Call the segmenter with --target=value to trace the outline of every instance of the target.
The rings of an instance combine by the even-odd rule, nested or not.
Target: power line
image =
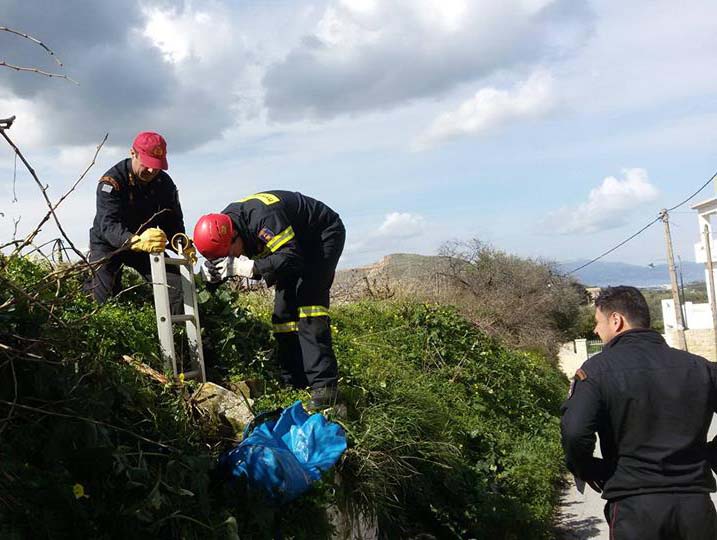
[[[717,176],[717,172],[714,173],[698,190],[689,197],[678,204],[666,210],[669,212],[683,205],[689,201],[702,191]]]
[[[660,215],[633,234],[610,249],[584,264],[566,273],[566,275],[572,274],[590,265],[611,253],[639,235],[661,219],[661,215]],[[680,207],[688,202],[696,196],[710,184],[717,176],[717,172],[715,172],[700,188],[687,198],[666,210],[668,213]]]
[[[580,270],[597,261],[610,253],[614,251],[634,238],[646,230],[650,227],[655,223],[661,219],[659,216],[642,228],[612,248],[584,264],[574,269],[566,274],[569,275],[574,273]]]

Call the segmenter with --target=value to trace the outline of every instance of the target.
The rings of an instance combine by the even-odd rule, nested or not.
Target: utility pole
[[[669,224],[669,218],[667,210],[663,209],[660,213],[660,217],[664,223],[665,229],[665,235],[669,273],[670,274],[672,293],[676,319],[677,333],[677,348],[683,350],[687,350],[684,328],[684,323],[678,290],[677,279],[674,261],[671,236]]]
[[[712,317],[713,331],[715,343],[715,357],[717,360],[717,300],[715,297],[715,288],[711,247],[709,226],[705,224],[703,235],[708,273],[708,294]]]
[[[686,309],[686,298],[685,294],[683,277],[681,257],[679,255],[677,256],[679,267],[679,290],[680,294],[683,317],[685,324],[685,330],[689,330],[689,326],[688,319]]]

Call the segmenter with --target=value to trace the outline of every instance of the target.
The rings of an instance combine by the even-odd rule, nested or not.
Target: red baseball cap
[[[135,138],[132,146],[139,156],[140,161],[142,165],[148,168],[166,170],[168,169],[168,163],[166,157],[166,141],[159,133],[145,131],[138,134]]]

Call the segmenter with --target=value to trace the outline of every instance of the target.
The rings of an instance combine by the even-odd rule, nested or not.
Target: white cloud
[[[622,170],[624,178],[606,177],[599,186],[591,190],[587,202],[581,204],[576,207],[564,207],[548,215],[543,225],[547,227],[546,233],[574,234],[591,233],[616,228],[626,224],[630,215],[630,211],[645,203],[653,201],[658,197],[659,193],[656,187],[649,182],[647,171],[641,168],[632,168]]]
[[[480,134],[517,119],[535,117],[548,113],[556,104],[553,75],[544,70],[537,70],[528,79],[509,90],[502,90],[491,87],[482,88],[470,99],[461,104],[457,110],[445,113],[439,116],[428,130],[418,138],[413,148],[420,150],[428,148],[436,144],[455,137]]]
[[[695,97],[707,100],[717,91],[717,79],[712,72],[704,67],[714,62],[714,52],[717,47],[717,34],[714,30],[715,4],[713,0],[691,0],[687,9],[667,0],[637,0],[629,2],[595,2],[597,30],[580,50],[562,66],[560,79],[564,94],[569,97],[574,109],[582,113],[615,115],[619,110],[640,110],[662,104],[665,108],[674,106],[684,98]]]
[[[32,100],[19,97],[14,97],[7,93],[3,92],[0,98],[0,116],[4,118],[14,115],[16,118],[13,124],[7,133],[20,148],[33,148],[39,146],[43,141],[43,137],[42,122],[36,106]]]
[[[229,14],[220,6],[213,2],[206,2],[211,5],[211,11],[205,6],[203,10],[184,9],[184,10],[149,7],[142,9],[146,20],[141,34],[161,50],[165,60],[171,63],[179,63],[189,60],[195,60],[206,61],[221,56],[227,45],[234,37],[231,30]]]
[[[30,101],[40,127],[41,143],[47,145],[82,145],[96,143],[108,131],[111,144],[127,145],[140,129],[160,131],[170,143],[172,150],[187,150],[218,137],[236,122],[237,87],[242,84],[253,61],[242,35],[243,27],[234,24],[238,16],[227,4],[214,1],[202,2],[201,9],[190,2],[170,1],[162,5],[163,11],[139,6],[122,12],[114,3],[80,0],[76,7],[83,12],[83,23],[77,23],[74,11],[55,3],[30,3],[11,0],[3,5],[5,17],[19,28],[27,28],[55,48],[65,63],[67,74],[78,81],[79,85],[6,70],[0,75],[0,93],[11,98]],[[14,35],[2,35],[0,40],[4,54],[15,63],[47,69],[45,56]]]
[[[85,171],[92,161],[94,155],[97,150],[97,145],[83,145],[81,146],[65,146],[61,147],[56,159],[56,164],[63,170],[74,172],[78,176]],[[128,156],[131,142],[128,142],[126,147],[104,145],[98,155],[98,160],[103,162],[118,161]]]
[[[419,215],[409,213],[394,212],[387,214],[384,221],[376,232],[376,236],[398,238],[409,238],[417,236],[423,233],[425,223],[423,217]]]
[[[425,221],[422,215],[405,212],[395,212],[387,213],[380,226],[361,235],[359,240],[351,241],[351,234],[344,250],[344,263],[349,260],[354,261],[370,254],[382,254],[399,252],[403,250],[415,251],[423,242],[426,231]]]
[[[589,33],[593,17],[583,0],[386,0],[379,2],[352,0],[335,0],[329,2],[320,19],[299,44],[289,51],[281,61],[270,65],[263,80],[268,114],[273,120],[290,121],[308,118],[330,118],[346,113],[386,109],[405,104],[415,99],[439,96],[463,83],[528,65],[565,52],[572,54]]]

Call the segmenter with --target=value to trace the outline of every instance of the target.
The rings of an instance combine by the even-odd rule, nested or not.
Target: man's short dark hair
[[[595,300],[595,306],[602,312],[608,315],[614,312],[622,314],[628,321],[632,327],[639,328],[650,328],[651,319],[647,303],[643,295],[637,288],[629,286],[617,286],[604,288]]]

